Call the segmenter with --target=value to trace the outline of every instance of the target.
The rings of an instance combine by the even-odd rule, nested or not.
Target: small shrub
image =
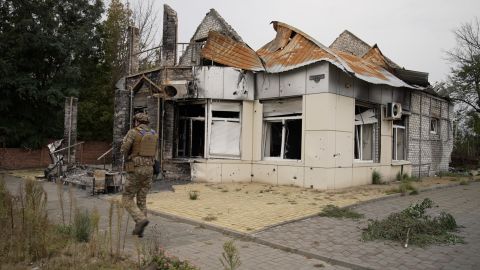
[[[461,185],[469,185],[469,181],[464,179],[463,179],[458,183]]]
[[[186,261],[182,261],[175,257],[167,256],[163,250],[160,250],[153,258],[150,264],[154,266],[153,268],[148,267],[150,268],[147,269],[169,270],[196,270],[199,269],[195,267],[190,264]]]
[[[374,170],[373,169],[372,176],[372,182],[374,185],[378,185],[383,184],[382,180],[382,176],[381,175],[378,171]]]
[[[408,174],[399,172],[396,175],[396,180],[399,181],[408,180],[412,180],[412,176],[411,178]]]
[[[239,268],[241,264],[238,251],[234,244],[234,243],[235,242],[232,240],[225,242],[223,246],[222,258],[220,258],[220,261],[224,269],[225,270],[234,270]]]
[[[199,196],[199,192],[197,191],[190,191],[189,194],[189,199],[192,200],[197,200]]]
[[[320,216],[326,217],[341,218],[345,218],[356,219],[363,218],[364,215],[354,211],[348,208],[340,208],[334,205],[327,205],[322,211],[319,215]]]
[[[463,238],[451,233],[459,228],[453,216],[447,213],[443,212],[438,216],[433,218],[426,214],[426,210],[433,207],[434,203],[431,199],[427,198],[420,203],[414,204],[405,209],[400,212],[393,213],[383,220],[370,220],[368,226],[362,234],[362,239],[366,241],[379,239],[384,240],[390,240],[405,243],[406,247],[409,241],[412,245],[425,246],[432,244],[448,244],[463,243]]]
[[[91,230],[91,217],[88,211],[89,210],[81,211],[77,209],[75,212],[74,218],[73,229],[73,233],[76,240],[80,242],[88,242],[90,238]]]

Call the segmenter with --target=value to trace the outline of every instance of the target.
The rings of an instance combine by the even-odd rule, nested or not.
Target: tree
[[[122,4],[120,0],[112,0],[108,8],[106,20],[102,22],[100,29],[102,55],[95,69],[95,76],[91,78],[91,86],[83,88],[80,94],[78,120],[78,133],[80,138],[84,140],[111,140],[112,136],[115,84],[120,78],[126,74],[126,64],[128,55],[127,36],[127,31],[128,27],[131,23],[131,12],[129,8]]]
[[[99,32],[100,21],[104,6],[100,0],[70,0],[58,1],[54,0],[32,1],[0,0],[0,70],[0,87],[2,94],[0,101],[0,128],[6,132],[6,145],[12,147],[41,147],[47,138],[55,138],[62,137],[63,110],[64,98],[68,96],[78,96],[81,89],[89,85],[94,74],[98,60],[101,56]]]
[[[447,52],[449,59],[454,66],[452,69],[447,86],[447,92],[452,100],[462,105],[465,105],[467,109],[472,109],[478,113],[480,113],[480,22],[478,18],[475,18],[474,22],[462,24],[454,33],[457,43],[457,47]]]

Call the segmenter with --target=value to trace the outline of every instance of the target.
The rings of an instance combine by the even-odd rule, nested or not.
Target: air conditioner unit
[[[402,108],[400,103],[388,103],[387,105],[386,112],[385,116],[386,115],[385,119],[390,120],[396,120],[401,119],[402,115]]]
[[[184,80],[177,80],[175,81],[167,81],[164,85],[164,90],[167,96],[167,99],[173,99],[184,98],[188,97],[188,81]]]

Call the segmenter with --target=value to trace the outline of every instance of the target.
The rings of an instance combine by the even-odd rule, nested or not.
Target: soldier
[[[132,234],[143,238],[143,231],[149,222],[146,216],[146,197],[151,185],[153,173],[153,167],[158,138],[157,133],[152,129],[148,127],[149,120],[147,115],[143,113],[137,113],[134,117],[134,128],[129,130],[123,141],[121,148],[121,152],[126,160],[125,165],[125,169],[127,173],[127,179],[123,192],[122,201],[125,207],[136,223]],[[136,196],[136,206],[133,200]]]

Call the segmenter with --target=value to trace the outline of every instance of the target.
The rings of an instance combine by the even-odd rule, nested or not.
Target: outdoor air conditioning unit
[[[164,85],[164,90],[167,96],[167,99],[175,99],[184,98],[188,97],[188,81],[186,80],[176,80],[174,81],[167,81]]]
[[[401,119],[402,115],[402,108],[400,103],[388,103],[387,105],[386,112],[385,116],[386,115],[385,119],[390,120],[396,120]]]

